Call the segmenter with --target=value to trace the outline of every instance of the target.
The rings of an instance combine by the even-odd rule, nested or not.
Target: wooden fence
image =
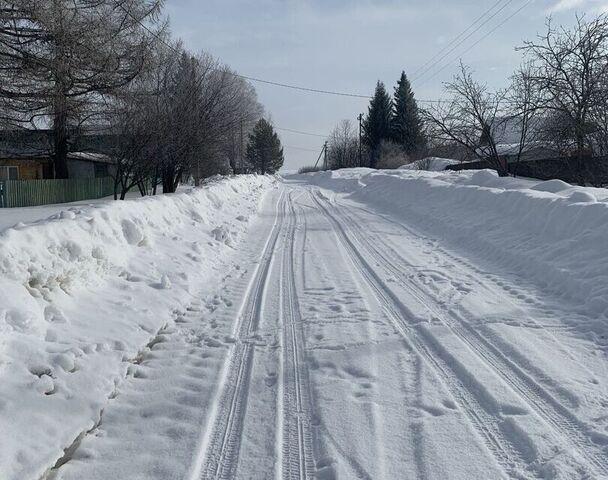
[[[558,179],[574,184],[588,184],[594,186],[608,186],[608,157],[603,156],[585,157],[580,161],[573,157],[560,157],[523,160],[518,164],[514,162],[508,162],[507,169],[510,174],[525,177],[536,178],[541,180]],[[445,170],[492,169],[496,169],[487,161],[473,161],[448,166]]]
[[[111,176],[102,178],[62,179],[24,180],[18,180],[0,181],[0,208],[22,207],[71,202],[90,199],[94,199],[112,195],[114,191],[114,185]]]

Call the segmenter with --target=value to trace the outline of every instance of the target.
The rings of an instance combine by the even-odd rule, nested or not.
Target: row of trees
[[[524,55],[523,65],[513,74],[509,88],[491,92],[487,86],[475,80],[470,69],[461,63],[460,73],[445,87],[450,98],[426,109],[423,114],[428,136],[435,147],[446,147],[467,152],[468,156],[486,160],[502,175],[509,175],[509,167],[502,158],[500,146],[508,130],[515,133],[515,142],[511,149],[518,162],[531,148],[541,148],[555,153],[569,171],[569,176],[580,183],[604,183],[603,176],[598,180],[598,173],[603,161],[597,157],[608,155],[608,16],[602,15],[590,20],[578,16],[574,28],[555,27],[548,19],[546,33],[518,48]]]
[[[363,140],[368,150],[368,165],[373,168],[390,165],[382,165],[381,161],[391,158],[390,152],[394,152],[402,165],[408,157],[417,153],[424,147],[425,143],[418,107],[409,80],[403,71],[394,91],[392,100],[386,90],[384,84],[378,80],[374,95],[370,102],[367,115],[363,122]]]
[[[204,178],[216,174],[250,171],[251,167],[244,162],[243,139],[262,114],[262,108],[257,101],[255,91],[246,81],[208,54],[191,55],[177,43],[171,46],[160,45],[156,51],[150,67],[140,74],[128,87],[116,92],[108,119],[110,130],[114,138],[118,139],[113,155],[116,161],[116,182],[122,198],[133,186],[138,186],[142,194],[156,192],[156,186],[162,184],[163,192],[173,192],[183,177],[192,177],[196,185]]]
[[[328,140],[328,168],[338,168],[358,166],[368,166],[374,168],[389,168],[403,165],[423,151],[426,145],[426,140],[418,107],[409,80],[403,71],[395,88],[393,98],[388,94],[383,83],[378,81],[366,115],[362,122],[362,136],[359,140],[359,134],[351,121],[343,120],[333,130]]]
[[[264,113],[254,89],[248,82],[210,55],[190,53],[178,42],[171,39],[166,22],[162,18],[162,0],[14,0],[0,4],[0,127],[9,128],[50,129],[50,152],[56,178],[68,178],[68,156],[82,131],[111,139],[107,153],[116,161],[115,178],[116,194],[123,198],[130,189],[137,186],[142,194],[155,192],[160,183],[165,192],[173,192],[181,178],[192,177],[197,184],[202,178],[218,173],[273,170],[257,163],[254,146],[245,152],[245,143]],[[255,134],[249,141],[255,143]]]
[[[362,146],[357,131],[352,122],[344,120],[334,130],[328,140],[328,168],[362,166],[393,168],[426,155],[447,156],[463,160],[478,159],[488,162],[501,175],[515,174],[522,159],[552,157],[554,162],[538,162],[538,168],[548,168],[582,184],[604,185],[608,180],[608,81],[608,16],[604,14],[590,20],[578,16],[573,28],[555,27],[548,19],[546,33],[518,47],[524,56],[523,63],[512,76],[509,87],[495,91],[476,80],[470,68],[461,63],[459,73],[445,85],[446,99],[419,110],[405,72],[401,76],[392,99],[382,83],[378,83],[363,124]],[[508,165],[506,156],[514,163]]]

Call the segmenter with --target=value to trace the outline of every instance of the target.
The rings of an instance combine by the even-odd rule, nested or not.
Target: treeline
[[[524,158],[552,157],[568,171],[568,176],[581,184],[604,185],[608,174],[604,156],[608,155],[608,17],[603,14],[593,19],[577,18],[573,28],[556,27],[547,19],[545,33],[517,48],[523,55],[523,65],[511,76],[511,83],[508,88],[493,91],[475,79],[470,68],[461,63],[460,72],[445,88],[448,99],[424,110],[424,118],[428,137],[437,148],[463,152],[469,157],[486,161],[503,176],[517,170],[517,164]],[[514,142],[509,147],[510,157],[515,159],[515,168],[504,160],[504,140],[510,131]]]
[[[604,185],[608,183],[608,34],[608,16],[603,14],[593,19],[578,17],[573,28],[556,27],[547,19],[546,33],[516,48],[524,54],[522,64],[511,77],[509,87],[493,91],[477,80],[469,67],[461,63],[459,73],[445,85],[443,98],[419,109],[407,77],[403,72],[391,98],[382,82],[378,82],[362,125],[361,145],[358,129],[352,121],[343,119],[328,138],[328,155],[327,168],[366,166],[377,168],[393,168],[427,156],[440,156],[465,160],[483,160],[502,175],[516,174],[520,161],[553,158],[556,164],[552,171],[561,170],[581,184]],[[551,162],[538,162],[538,168]]]
[[[234,71],[207,53],[192,53],[171,37],[167,23],[162,18],[162,0],[21,0],[1,2],[0,10],[0,127],[5,128],[51,129],[49,150],[56,178],[68,178],[68,156],[74,147],[76,137],[85,133],[105,136],[112,139],[108,154],[115,163],[113,170],[117,196],[122,197],[132,188],[137,187],[142,194],[155,193],[161,184],[164,192],[173,192],[182,179],[193,178],[195,182],[217,173],[272,171],[282,160],[274,149],[272,163],[258,157],[255,147],[246,148],[247,143],[255,144],[254,126],[262,119],[263,111],[253,87]]]
[[[349,167],[364,166],[374,168],[395,168],[418,158],[426,149],[426,140],[419,110],[409,80],[403,71],[391,98],[382,82],[378,81],[366,115],[362,120],[360,133],[350,120],[343,120],[335,128],[328,139],[327,168],[333,169]]]

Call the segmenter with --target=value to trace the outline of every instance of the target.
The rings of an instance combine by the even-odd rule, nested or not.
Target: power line
[[[282,147],[291,150],[296,150],[306,152],[317,153],[317,150],[299,147],[285,145]]]
[[[479,30],[500,13],[510,4],[511,4],[513,0],[508,0],[503,6],[486,19],[476,28],[471,32],[463,38],[457,42],[446,52],[439,58],[412,79],[412,82],[415,82],[426,75],[430,71],[453,52],[467,40],[479,31]]]
[[[514,12],[480,38],[476,42],[471,45],[463,52],[458,56],[460,57],[467,53],[484,40],[490,35],[505,24],[512,18],[522,11],[526,6],[530,4],[533,0],[527,0]],[[456,59],[445,65],[442,68],[435,72],[432,76],[427,78],[422,84],[416,85],[419,87],[427,83],[448,67],[454,64],[457,59]]]
[[[312,88],[293,85],[279,82],[261,79],[238,74],[237,73],[229,72],[231,74],[237,77],[251,81],[270,85],[312,93],[316,93],[330,95],[348,97],[361,98],[368,99],[371,97],[368,95],[363,95],[359,94],[342,92]]]
[[[458,35],[449,42],[441,49],[434,55],[425,62],[425,63],[410,74],[412,77],[416,76],[418,72],[422,70],[446,50],[449,48],[473,27],[489,13],[504,0],[499,0],[494,4],[473,22],[464,30]]]
[[[285,148],[309,152],[317,153],[318,151],[318,150],[301,147],[296,146],[284,145],[282,146]]]
[[[354,98],[371,99],[373,96],[347,92],[343,92],[326,89],[320,89],[295,85],[281,82],[242,75],[235,72],[228,71],[220,68],[215,67],[210,70],[218,71],[225,74],[250,81],[288,89],[304,92]],[[115,0],[115,4],[120,8],[144,29],[156,37],[158,40],[177,54],[181,53],[177,48],[166,41],[136,17],[121,4]],[[439,103],[439,100],[434,100],[418,99],[417,102],[422,103]]]
[[[339,96],[370,99],[370,95],[364,95],[352,93],[327,90],[313,88],[300,86],[264,79],[242,75],[237,73],[218,68],[211,68],[211,70],[220,71],[225,74],[244,79],[250,81],[267,84],[275,86],[307,92]],[[114,3],[137,23],[147,31],[153,35],[157,35],[150,28],[137,18],[119,2],[115,0]],[[157,36],[157,38],[166,46],[178,54],[180,54],[177,48],[166,41],[161,37]]]
[[[328,135],[324,135],[320,134],[307,132],[296,130],[286,128],[278,127],[273,127],[277,130],[279,130],[297,134],[311,136],[323,138],[327,138]]]

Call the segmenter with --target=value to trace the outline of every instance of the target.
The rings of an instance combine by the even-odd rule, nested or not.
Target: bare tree
[[[422,111],[423,117],[427,125],[430,138],[436,143],[445,144],[455,144],[465,149],[472,156],[486,161],[502,176],[508,175],[507,165],[501,158],[498,148],[498,137],[504,126],[505,118],[504,109],[505,91],[489,92],[486,86],[475,81],[470,70],[461,63],[460,73],[455,76],[452,82],[446,84],[446,92],[452,96],[450,100],[436,104]]]
[[[531,147],[541,140],[541,129],[543,125],[542,110],[539,106],[539,99],[542,95],[534,78],[534,65],[530,62],[525,62],[515,73],[512,77],[512,81],[507,98],[509,108],[507,124],[516,130],[518,142],[515,152],[516,161],[510,173],[516,175],[523,154]]]
[[[345,168],[358,166],[359,159],[358,156],[358,134],[350,120],[342,120],[334,129],[331,133],[328,140],[328,166],[332,169]]]
[[[234,76],[229,88],[234,89],[235,93],[233,107],[224,118],[227,120],[221,139],[221,154],[227,158],[232,173],[243,173],[250,170],[245,161],[245,149],[248,138],[257,122],[263,117],[264,109],[257,99],[257,94],[254,87],[242,78]]]
[[[262,112],[255,91],[250,84],[208,54],[191,55],[178,43],[160,45],[150,68],[128,86],[118,91],[113,99],[112,130],[120,140],[114,155],[116,163],[116,185],[123,193],[136,185],[143,193],[155,193],[157,184],[162,183],[164,193],[174,192],[180,181],[192,177],[197,185],[202,179],[215,174],[232,173],[230,152],[237,132],[245,134],[250,130],[250,123]]]
[[[67,157],[70,147],[70,131],[78,122],[90,118],[86,110],[92,99],[131,82],[140,72],[158,33],[141,27],[143,23],[153,24],[158,18],[162,0],[4,0],[0,7],[0,110],[5,121],[18,125],[45,128],[50,125],[53,133],[53,155],[56,178],[68,178]]]
[[[218,64],[207,77],[204,84],[201,126],[203,133],[203,141],[201,154],[197,157],[195,167],[192,171],[192,175],[197,183],[203,178],[216,174],[234,173],[238,168],[242,169],[243,165],[237,166],[237,153],[239,162],[243,163],[245,155],[244,148],[246,139],[256,123],[262,117],[263,109],[257,100],[255,89],[247,82],[227,66]]]
[[[593,135],[597,129],[595,112],[606,108],[608,96],[607,82],[608,68],[608,16],[602,15],[588,22],[584,17],[578,16],[576,24],[572,29],[554,28],[549,18],[547,22],[547,33],[539,36],[536,41],[528,41],[520,48],[531,62],[531,79],[536,90],[543,94],[538,97],[536,107],[545,111],[548,118],[555,121],[547,121],[546,136],[566,148],[565,154],[572,154],[576,162],[571,162],[573,173],[580,183],[585,183],[588,169],[586,159],[593,155],[596,146],[593,141]]]

